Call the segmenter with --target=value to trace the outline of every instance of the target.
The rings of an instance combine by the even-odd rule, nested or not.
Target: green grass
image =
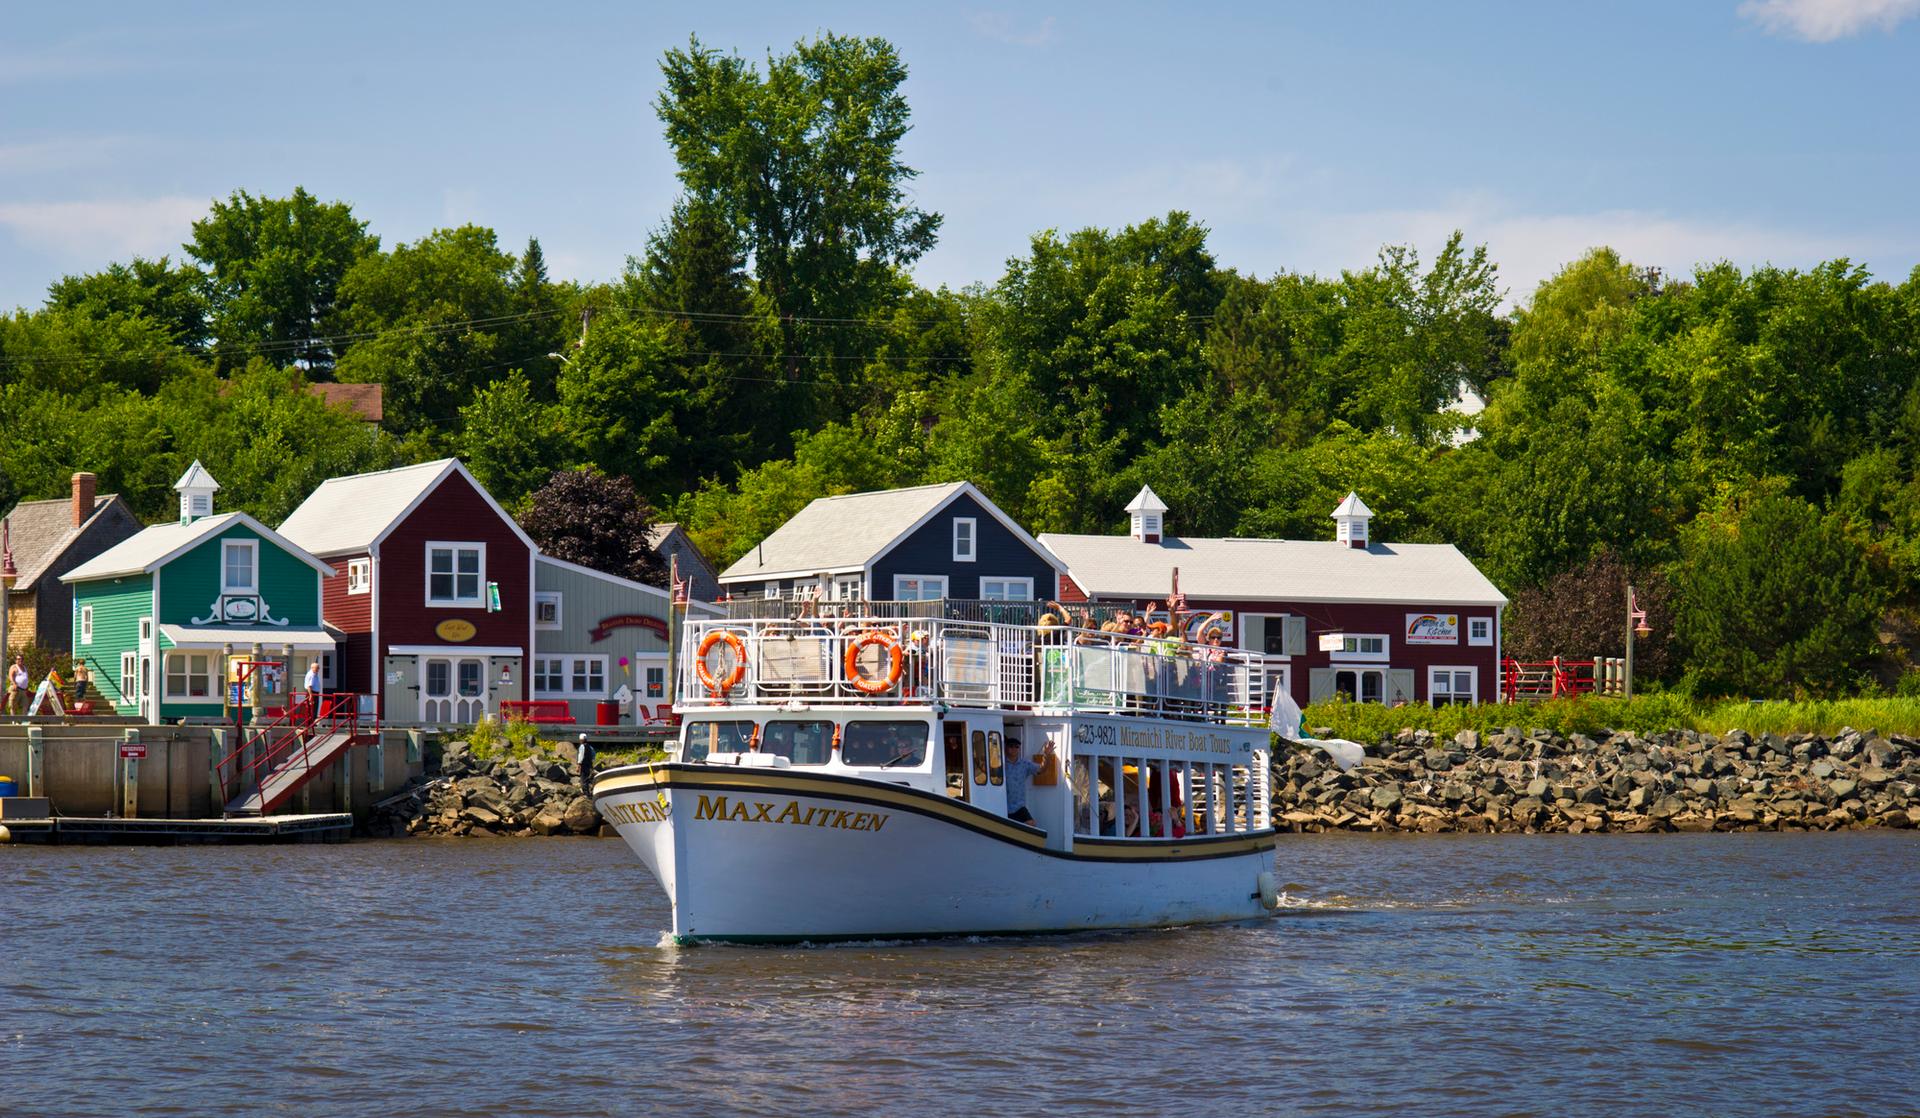
[[[1586,697],[1531,704],[1490,704],[1434,709],[1422,706],[1389,708],[1375,704],[1329,702],[1308,707],[1302,720],[1305,727],[1331,727],[1334,736],[1370,743],[1405,728],[1426,729],[1447,738],[1466,728],[1489,734],[1507,728],[1546,729],[1562,735],[1581,733],[1592,735],[1602,729],[1649,733],[1676,728],[1722,733],[1736,728],[1752,733],[1833,733],[1844,727],[1920,737],[1920,698],[1867,698],[1818,701],[1697,701],[1673,693],[1655,693],[1630,699]]]

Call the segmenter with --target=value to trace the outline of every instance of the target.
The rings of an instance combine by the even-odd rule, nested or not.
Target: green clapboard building
[[[214,480],[197,461],[177,483],[181,512],[178,523],[151,526],[62,576],[73,589],[73,649],[88,678],[87,698],[150,722],[230,716],[231,680],[240,661],[273,661],[281,667],[257,672],[261,692],[242,695],[242,707],[279,708],[302,684],[309,664],[318,659],[328,688],[332,686],[335,635],[322,621],[321,583],[334,570],[243,512],[213,515]]]

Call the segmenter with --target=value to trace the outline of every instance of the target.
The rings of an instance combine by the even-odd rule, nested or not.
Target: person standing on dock
[[[10,715],[16,713],[15,707],[28,693],[31,680],[20,655],[15,655],[7,674],[6,703],[4,713]]]
[[[310,663],[304,678],[303,686],[311,712],[316,716],[321,715],[321,695],[322,679],[320,658],[316,657]]]

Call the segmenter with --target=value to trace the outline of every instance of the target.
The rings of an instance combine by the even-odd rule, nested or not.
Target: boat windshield
[[[688,761],[702,760],[712,753],[745,752],[749,749],[755,724],[748,720],[696,720],[688,722],[686,726],[682,759]]]
[[[830,721],[770,721],[763,727],[760,751],[785,757],[795,766],[825,765],[829,762],[834,727]]]
[[[852,721],[845,726],[842,742],[842,760],[849,765],[892,767],[915,767],[925,759],[929,737],[929,726],[923,721]]]

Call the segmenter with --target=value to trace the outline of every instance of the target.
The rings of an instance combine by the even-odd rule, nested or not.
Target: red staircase
[[[315,700],[301,700],[290,705],[277,719],[241,729],[239,745],[220,762],[223,792],[228,798],[225,811],[230,815],[267,815],[282,806],[292,795],[355,745],[379,741],[378,717],[361,717],[362,696],[355,694],[325,694]],[[255,751],[251,761],[245,760],[249,749]],[[369,711],[375,709],[371,700],[365,704]],[[234,775],[230,782],[226,776],[231,767]]]

